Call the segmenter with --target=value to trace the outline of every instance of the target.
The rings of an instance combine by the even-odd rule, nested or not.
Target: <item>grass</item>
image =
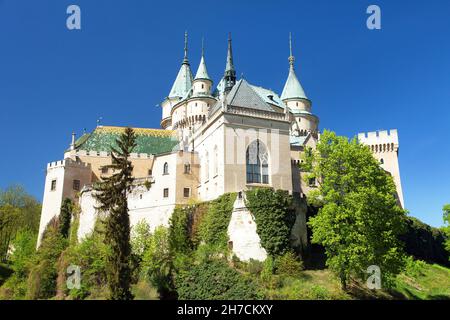
[[[450,269],[434,264],[424,264],[420,266],[420,269],[413,273],[403,273],[398,276],[396,291],[408,299],[421,299],[419,300],[441,299],[450,300]]]
[[[363,299],[383,299],[387,300],[406,299],[417,299],[424,300],[441,299],[450,300],[450,269],[434,264],[430,264],[420,261],[408,265],[405,271],[397,276],[395,287],[390,290],[371,290],[366,287],[364,283],[352,283],[347,291],[342,291],[339,281],[332,272],[326,269],[322,270],[309,270],[301,271],[299,276],[293,277],[273,275],[270,280],[263,281],[258,279],[259,284],[263,291],[267,299],[292,300],[334,300]]]

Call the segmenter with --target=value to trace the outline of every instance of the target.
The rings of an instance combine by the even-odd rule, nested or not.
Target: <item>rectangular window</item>
[[[190,174],[191,171],[190,164],[188,163],[184,165],[184,173],[186,174]]]
[[[80,180],[73,180],[73,190],[79,191],[80,189]]]
[[[190,196],[190,188],[184,188],[183,193],[183,194],[185,198],[189,198]]]
[[[316,185],[316,180],[313,176],[313,178],[309,178],[309,187],[315,187]]]
[[[164,188],[163,191],[163,197],[166,198],[169,196],[169,189],[168,188]]]
[[[106,167],[102,167],[101,170],[102,174],[107,174],[108,172],[108,168]]]
[[[152,171],[150,168],[148,171],[148,176],[152,176]]]
[[[56,189],[56,180],[57,179],[51,181],[51,191],[55,191]]]

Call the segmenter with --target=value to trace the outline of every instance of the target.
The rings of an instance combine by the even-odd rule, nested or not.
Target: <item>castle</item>
[[[187,38],[185,34],[184,58],[168,96],[161,102],[162,112],[161,129],[134,128],[137,138],[137,145],[131,157],[133,166],[134,186],[128,197],[130,221],[132,226],[142,220],[148,222],[152,229],[160,225],[167,225],[176,205],[189,203],[194,200],[208,201],[228,192],[239,192],[228,230],[229,237],[234,253],[242,260],[256,259],[264,260],[266,254],[260,243],[253,217],[244,205],[245,190],[265,186],[285,190],[301,199],[317,184],[314,180],[304,181],[298,165],[301,160],[301,154],[307,146],[314,148],[320,138],[318,117],[312,112],[312,102],[306,95],[294,69],[294,58],[290,39],[289,73],[281,96],[271,90],[248,83],[244,78],[237,79],[233,58],[231,37],[229,37],[224,75],[215,88],[208,72],[203,48],[197,72],[193,77],[188,57]],[[61,203],[64,198],[70,198],[78,202],[81,208],[78,238],[82,239],[92,231],[97,215],[95,202],[92,192],[92,184],[103,176],[111,174],[104,166],[111,163],[110,148],[125,127],[98,126],[90,133],[85,133],[77,139],[72,134],[72,142],[64,154],[65,159],[47,164],[44,195],[39,234],[39,241],[48,222],[60,212]],[[358,134],[359,142],[369,145],[375,157],[383,168],[392,175],[396,184],[399,202],[403,207],[403,200],[398,161],[398,139],[396,130]],[[292,233],[292,241],[298,245],[306,244],[306,209],[300,206]]]

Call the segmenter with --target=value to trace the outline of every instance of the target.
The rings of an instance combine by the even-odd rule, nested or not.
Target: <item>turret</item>
[[[161,125],[163,129],[171,129],[172,125],[171,116],[170,116],[172,107],[186,96],[192,87],[193,78],[187,54],[188,49],[187,45],[188,43],[187,32],[185,32],[185,37],[184,56],[181,67],[169,93],[168,97],[163,101],[161,105],[163,110],[162,114],[162,118]]]
[[[281,99],[293,115],[295,119],[296,125],[294,126],[298,132],[293,133],[299,135],[306,135],[309,131],[316,136],[318,129],[319,118],[311,113],[311,102],[307,97],[304,90],[299,81],[296,75],[294,67],[295,58],[292,53],[292,39],[290,34],[289,39],[290,55],[288,59],[289,63],[289,74],[281,95]]]
[[[206,65],[205,60],[204,53],[204,49],[203,40],[202,42],[202,50],[200,63],[195,76],[192,89],[193,89],[193,96],[197,96],[208,95],[208,97],[211,93],[211,89],[212,85],[213,82],[209,76]]]
[[[232,47],[231,33],[230,32],[228,39],[227,61],[224,76],[224,89],[225,93],[228,93],[236,83],[236,73],[233,62]]]

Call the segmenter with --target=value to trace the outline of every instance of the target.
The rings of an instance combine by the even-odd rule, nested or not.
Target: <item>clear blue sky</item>
[[[14,183],[23,184],[30,193],[42,200],[46,162],[61,159],[73,130],[79,134],[95,127],[97,118],[102,116],[104,125],[124,125],[159,128],[161,112],[156,106],[168,93],[182,60],[184,30],[189,31],[189,58],[195,72],[200,58],[201,36],[205,37],[206,59],[209,72],[216,84],[224,71],[227,33],[232,31],[235,64],[239,76],[242,72],[249,82],[281,92],[288,73],[288,31],[293,32],[297,74],[313,104],[313,111],[320,117],[321,129],[329,128],[341,135],[353,136],[359,132],[395,128],[399,130],[401,175],[406,206],[411,214],[434,226],[442,225],[442,206],[450,200],[450,1],[350,1],[346,0],[284,1],[188,1],[34,0],[0,0],[0,189]],[[80,5],[82,12],[82,31],[69,31],[66,27],[66,8],[71,4]],[[371,4],[378,4],[382,11],[382,30],[372,32],[366,28],[366,8]]]

